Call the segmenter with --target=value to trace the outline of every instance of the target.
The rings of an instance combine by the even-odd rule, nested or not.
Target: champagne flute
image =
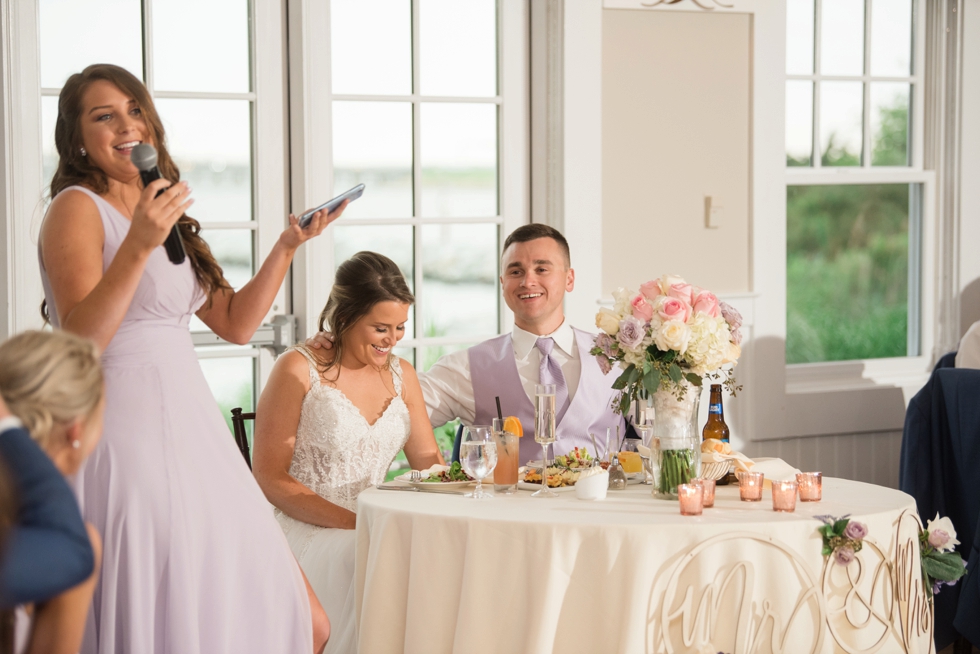
[[[494,496],[482,491],[482,480],[493,471],[497,463],[497,447],[492,435],[491,426],[475,425],[464,430],[460,446],[460,462],[463,470],[477,481],[476,489],[465,496],[477,499],[488,499]]]
[[[536,384],[535,389],[535,441],[542,445],[542,488],[531,495],[537,497],[553,498],[559,496],[547,486],[548,453],[548,445],[556,441],[555,425],[556,387],[552,384]]]

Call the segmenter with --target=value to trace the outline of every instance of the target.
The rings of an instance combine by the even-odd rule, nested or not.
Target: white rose
[[[613,311],[606,308],[601,308],[596,316],[596,327],[600,329],[611,336],[615,336],[619,330],[619,325],[621,318]]]
[[[681,321],[677,320],[668,320],[663,323],[660,329],[655,336],[655,342],[658,348],[665,351],[670,350],[675,350],[682,355],[686,352],[691,335],[691,331],[687,325]]]
[[[741,352],[741,349],[739,345],[735,343],[729,342],[727,350],[721,365],[735,364],[740,356]]]

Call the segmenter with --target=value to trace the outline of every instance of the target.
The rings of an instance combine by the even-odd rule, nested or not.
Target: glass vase
[[[662,499],[677,499],[677,485],[686,483],[699,476],[701,464],[700,437],[698,431],[698,413],[701,387],[695,386],[683,381],[684,394],[678,400],[678,393],[662,389],[653,394],[655,411],[654,434],[659,442],[658,455],[659,472],[653,491],[653,496]]]

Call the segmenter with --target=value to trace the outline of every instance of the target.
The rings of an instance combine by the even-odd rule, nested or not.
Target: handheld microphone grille
[[[158,157],[156,149],[151,144],[141,143],[133,148],[131,155],[131,160],[138,170],[143,171],[148,171],[156,166]]]

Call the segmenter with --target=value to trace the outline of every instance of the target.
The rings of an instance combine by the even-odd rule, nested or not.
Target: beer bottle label
[[[709,405],[709,414],[722,414],[722,403],[713,403]]]

